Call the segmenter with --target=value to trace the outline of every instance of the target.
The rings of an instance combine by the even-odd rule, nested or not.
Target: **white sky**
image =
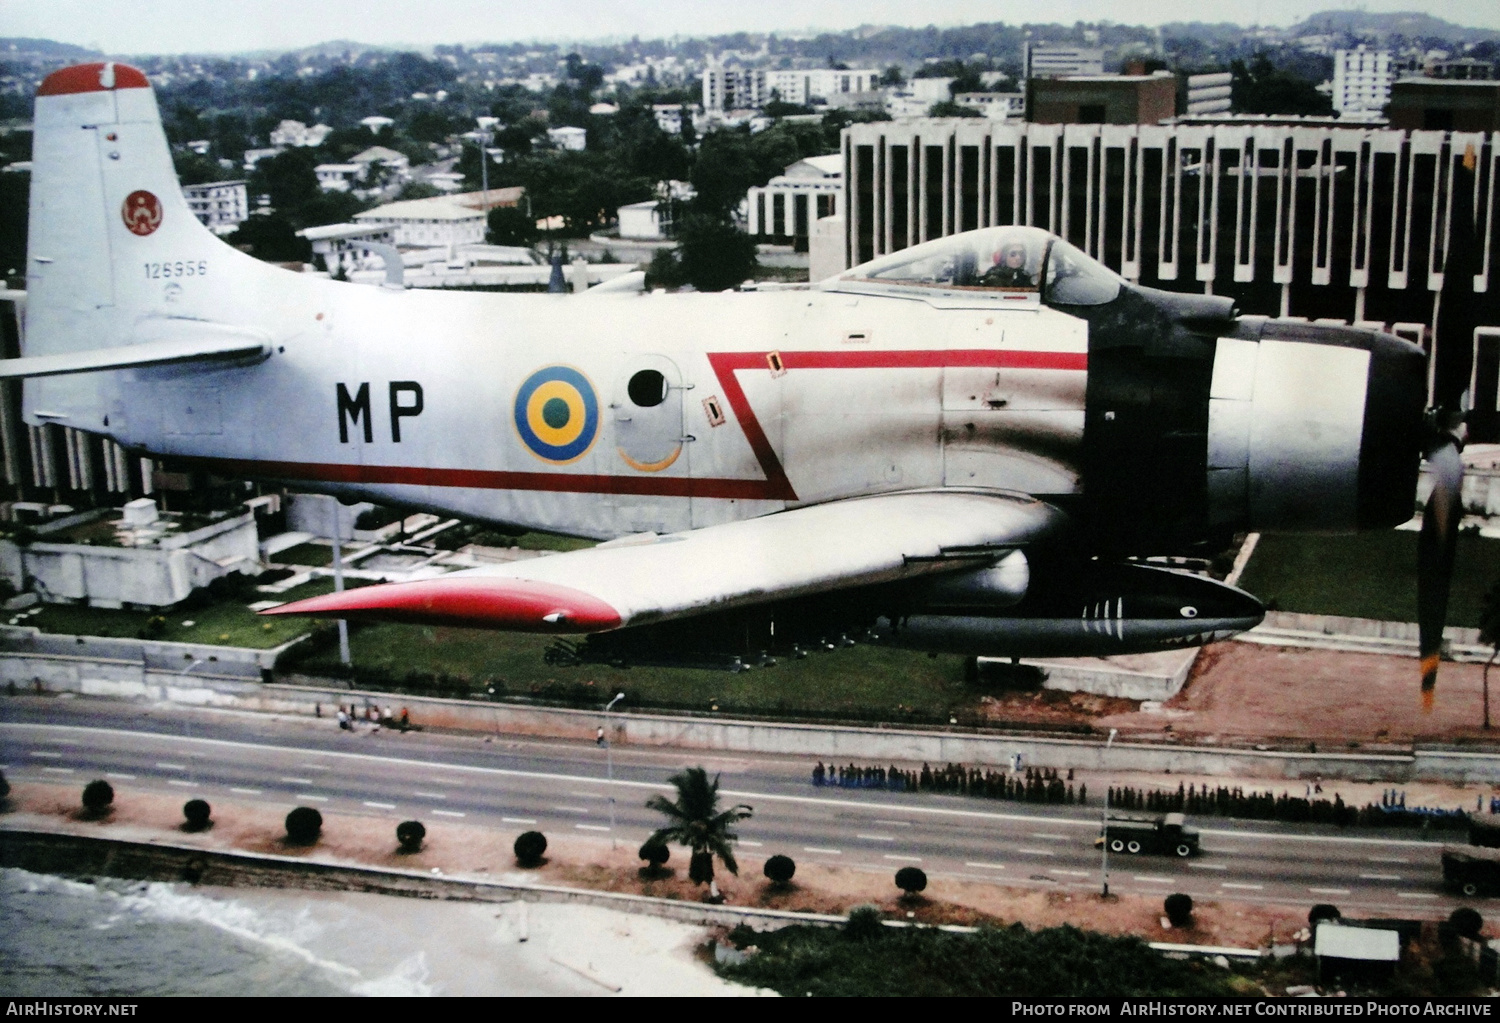
[[[523,40],[580,41],[610,37],[702,36],[740,30],[798,32],[816,28],[845,29],[865,24],[938,25],[943,27],[989,21],[1073,23],[1080,20],[1152,25],[1186,19],[1289,26],[1313,11],[1358,8],[1373,11],[1420,10],[1464,26],[1500,29],[1500,3],[1488,0],[1052,0],[688,0],[314,0],[0,0],[0,35],[43,38],[93,47],[112,54],[244,51],[293,48],[338,39],[381,45],[498,42]]]

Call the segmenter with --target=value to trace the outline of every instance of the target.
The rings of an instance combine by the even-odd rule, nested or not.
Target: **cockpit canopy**
[[[1064,240],[1039,228],[1014,226],[981,229],[947,237],[905,249],[851,269],[822,285],[825,290],[923,297],[929,296],[1019,298],[1038,295],[1047,305],[1084,306],[1103,305],[1117,297],[1123,282],[1117,274]]]

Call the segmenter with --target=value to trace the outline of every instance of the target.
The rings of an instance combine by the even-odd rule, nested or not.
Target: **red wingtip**
[[[372,586],[292,602],[260,612],[267,615],[293,615],[498,629],[509,631],[556,633],[588,633],[608,630],[621,626],[620,613],[606,602],[580,590],[548,583],[500,577],[442,577],[428,580]]]
[[[77,65],[59,70],[50,74],[44,79],[37,92],[37,96],[51,96],[136,88],[149,88],[150,84],[145,74],[138,69],[128,65],[114,62],[102,62]]]

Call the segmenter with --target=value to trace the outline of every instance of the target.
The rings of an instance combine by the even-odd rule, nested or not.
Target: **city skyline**
[[[665,0],[650,5],[614,0],[558,0],[544,9],[520,5],[476,5],[470,0],[430,0],[419,5],[405,0],[369,0],[359,7],[285,0],[220,0],[163,14],[160,6],[136,0],[104,6],[75,0],[38,4],[31,0],[0,0],[0,20],[9,36],[50,39],[119,54],[232,53],[293,49],[339,40],[386,47],[523,42],[581,42],[679,36],[700,37],[743,31],[794,35],[846,31],[865,25],[954,26],[984,22],[1041,23],[1038,8],[1011,0],[934,0],[917,9],[899,0],[812,0],[771,0],[755,5]],[[1470,28],[1500,29],[1500,7],[1466,4],[1458,0],[1330,2],[1314,13],[1295,0],[1171,0],[1062,0],[1046,7],[1047,22],[1068,25],[1078,21],[1146,25],[1193,21],[1286,27],[1323,10],[1360,10],[1376,14],[1414,10]]]

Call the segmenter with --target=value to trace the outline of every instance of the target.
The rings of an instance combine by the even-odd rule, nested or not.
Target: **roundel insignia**
[[[146,236],[151,234],[160,226],[163,216],[163,210],[159,200],[151,191],[137,190],[128,195],[122,205],[121,212],[122,220],[129,231],[138,236]]]
[[[570,367],[552,366],[537,371],[527,378],[517,392],[514,408],[514,423],[523,442],[532,453],[543,460],[559,464],[575,461],[587,452],[597,437],[599,424],[599,406],[592,386],[582,373]]]

